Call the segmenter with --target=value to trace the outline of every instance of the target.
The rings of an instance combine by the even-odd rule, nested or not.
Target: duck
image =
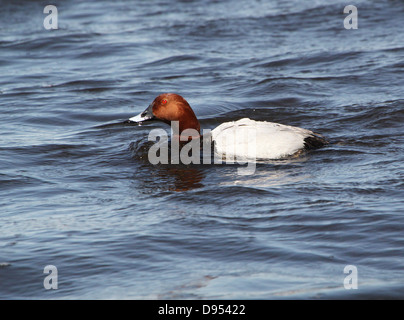
[[[310,130],[298,127],[265,121],[258,121],[247,118],[243,118],[238,120],[223,123],[206,133],[201,134],[200,124],[193,110],[190,105],[181,95],[174,93],[164,93],[157,96],[149,106],[144,111],[137,115],[128,119],[126,123],[136,123],[140,124],[146,121],[157,120],[164,122],[170,125],[175,121],[178,125],[178,133],[186,132],[187,138],[186,140],[203,138],[203,141],[210,140],[213,144],[215,154],[219,155],[223,159],[266,160],[271,160],[284,159],[290,157],[296,157],[308,150],[320,148],[329,143],[322,135]]]

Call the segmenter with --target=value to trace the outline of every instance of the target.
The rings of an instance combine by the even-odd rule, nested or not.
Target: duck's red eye
[[[162,100],[162,104],[166,104],[167,102],[167,100]]]

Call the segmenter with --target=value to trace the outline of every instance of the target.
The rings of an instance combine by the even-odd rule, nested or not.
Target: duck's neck
[[[183,108],[182,112],[180,113],[178,121],[171,121],[171,127],[174,135],[181,136],[179,135],[187,136],[191,139],[200,137],[200,125],[198,120],[195,114],[191,108],[188,105],[187,108]],[[185,140],[184,136],[181,140]]]
[[[173,138],[183,141],[189,141],[196,138],[200,138],[200,126],[199,122],[195,117],[194,119],[188,118],[187,121],[173,121],[171,122],[171,126]]]
[[[189,131],[192,135],[193,136],[200,136],[200,126],[199,122],[195,116],[192,118],[187,119],[187,121],[179,121],[179,130],[180,134],[184,132],[184,130],[190,129]]]

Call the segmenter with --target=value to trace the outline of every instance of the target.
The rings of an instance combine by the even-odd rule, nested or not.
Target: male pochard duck
[[[280,159],[287,157],[298,155],[304,150],[318,148],[323,146],[328,143],[323,137],[309,130],[297,127],[270,122],[262,121],[256,121],[246,118],[236,121],[223,123],[214,129],[207,135],[202,135],[203,139],[210,138],[214,143],[214,151],[225,158],[238,158],[259,160]],[[172,93],[165,93],[156,97],[146,110],[138,115],[129,119],[129,122],[134,122],[139,123],[150,120],[160,120],[169,124],[173,121],[178,121],[179,129],[179,134],[188,129],[193,129],[188,131],[187,136],[192,134],[192,138],[201,138],[200,125],[198,120],[189,104],[182,96]]]

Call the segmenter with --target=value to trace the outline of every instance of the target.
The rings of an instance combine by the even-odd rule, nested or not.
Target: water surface
[[[370,2],[358,0],[359,29],[347,30],[343,26],[345,1],[231,1],[92,1],[57,1],[59,29],[50,31],[43,28],[43,1],[1,1],[0,26],[0,299],[229,299],[404,298],[404,191],[403,125],[404,121],[404,39],[402,28],[404,5],[401,1]],[[253,176],[237,175],[237,165],[152,165],[147,161],[147,135],[154,128],[169,129],[164,123],[152,122],[139,126],[124,124],[125,120],[144,110],[155,97],[162,92],[175,92],[184,96],[192,106],[203,128],[211,129],[223,122],[245,117],[303,127],[324,134],[331,144],[297,159],[259,163]],[[46,290],[43,285],[45,265],[55,265],[58,271],[58,290]],[[355,265],[358,271],[358,290],[344,290],[345,265]]]

